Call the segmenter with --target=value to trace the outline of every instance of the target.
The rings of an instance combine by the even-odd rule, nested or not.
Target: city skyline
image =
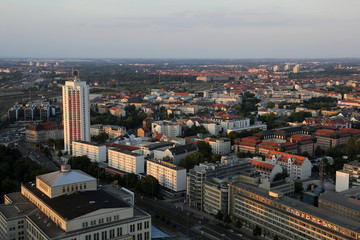
[[[230,0],[218,2],[214,1],[207,2],[173,1],[119,1],[109,0],[100,2],[79,0],[75,1],[47,2],[40,0],[28,2],[20,1],[4,1],[1,8],[0,25],[3,34],[0,43],[3,47],[0,57],[87,58],[327,58],[360,57],[357,41],[359,34],[356,29],[359,18],[356,11],[360,6],[358,1],[350,0],[345,4],[334,0],[326,1],[234,1]]]

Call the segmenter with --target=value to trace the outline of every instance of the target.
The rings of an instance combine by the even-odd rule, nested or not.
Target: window
[[[100,240],[99,237],[99,233],[95,233],[93,234],[94,240]]]
[[[130,225],[130,232],[134,232],[135,230],[135,224],[131,224],[133,225]]]
[[[102,218],[100,219],[99,220],[99,224],[104,223],[104,219]]]
[[[121,228],[117,228],[117,237],[122,236],[122,228],[120,227]]]
[[[91,235],[86,235],[85,238],[85,240],[91,240]]]
[[[142,230],[142,223],[138,223],[137,226],[137,230],[139,230],[137,231]]]

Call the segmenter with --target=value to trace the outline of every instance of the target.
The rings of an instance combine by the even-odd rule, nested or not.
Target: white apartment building
[[[61,171],[54,172],[36,177],[36,184],[30,182],[21,185],[21,192],[10,193],[5,195],[5,204],[0,204],[0,238],[21,240],[25,239],[38,240],[92,240],[109,239],[126,240],[130,239],[143,240],[147,240],[151,239],[151,216],[120,199],[102,190],[97,190],[96,179],[79,170],[72,170],[68,167],[63,166]]]
[[[211,135],[215,135],[215,136],[219,135],[220,132],[222,128],[220,124],[218,122],[214,122],[208,121],[210,122],[204,122],[203,121],[202,126],[204,126],[204,128],[208,130]]]
[[[224,132],[228,132],[229,130],[233,131],[237,131],[237,129],[244,129],[244,130],[250,127],[250,120],[249,118],[239,117],[215,117],[211,119],[211,120],[219,123],[221,127]]]
[[[129,173],[133,173],[137,174],[145,172],[144,171],[144,156],[142,155],[127,151],[118,149],[110,148],[108,150],[108,163],[109,167],[110,167]]]
[[[308,158],[306,157],[291,154],[282,152],[274,151],[269,151],[269,152],[265,159],[265,162],[273,164],[277,164],[281,166],[288,173],[290,177],[291,178],[295,180],[303,180],[307,179],[311,177],[311,171],[312,165]]]
[[[174,137],[181,136],[182,134],[182,125],[176,122],[166,121],[155,121],[157,122],[152,122],[152,126],[151,124],[152,129],[152,133],[162,134],[169,137]]]
[[[74,140],[91,141],[90,134],[90,117],[89,94],[89,87],[85,81],[80,81],[76,79],[73,81],[66,81],[65,86],[62,87],[63,101],[63,114],[64,136],[64,145],[65,151],[71,152],[71,145]]]
[[[231,140],[227,138],[222,138],[218,139],[214,138],[207,138],[203,140],[208,143],[211,147],[213,155],[214,154],[220,154],[225,155],[230,153],[231,151]]]
[[[75,156],[82,156],[86,155],[92,162],[105,162],[107,153],[106,152],[106,147],[105,145],[101,145],[89,142],[81,141],[73,141],[72,146],[72,155]]]
[[[157,179],[159,181],[160,185],[172,190],[176,192],[186,190],[186,169],[182,168],[170,163],[163,161],[155,162],[157,161],[147,161],[147,175],[151,175]]]

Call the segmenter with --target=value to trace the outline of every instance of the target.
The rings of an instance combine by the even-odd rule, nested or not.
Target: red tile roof
[[[252,160],[250,160],[251,164],[256,167],[257,170],[262,171],[269,172],[269,173],[273,170],[274,166],[274,165],[268,163]]]
[[[269,151],[269,152],[266,158],[271,160],[274,155],[278,155],[280,157],[276,159],[278,160],[276,161],[283,162],[287,162],[289,158],[295,158],[293,165],[301,166],[306,158],[306,157],[282,152],[274,151]]]

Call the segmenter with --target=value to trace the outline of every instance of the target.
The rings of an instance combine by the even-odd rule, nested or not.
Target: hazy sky
[[[0,57],[78,57],[91,58],[95,57],[134,58],[253,58],[306,57],[360,57],[360,0],[0,0]]]

